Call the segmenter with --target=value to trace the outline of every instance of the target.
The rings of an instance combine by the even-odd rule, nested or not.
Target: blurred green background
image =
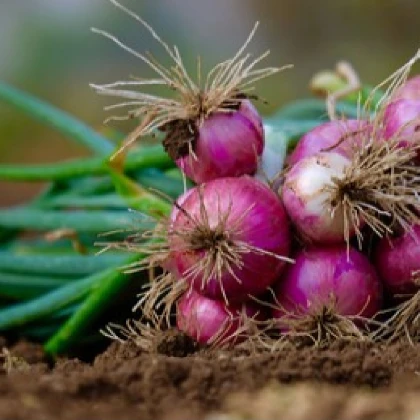
[[[266,63],[272,65],[295,64],[294,68],[261,83],[258,92],[270,105],[258,105],[262,113],[267,114],[291,99],[308,96],[307,85],[312,74],[320,69],[333,67],[337,60],[346,59],[353,63],[364,81],[375,84],[382,80],[410,57],[420,45],[420,0],[345,0],[339,1],[279,0],[120,0],[127,6],[140,14],[168,41],[179,46],[190,69],[194,69],[195,55],[200,55],[206,68],[231,56],[244,40],[257,19],[262,23],[250,48],[254,52],[261,52],[268,48],[273,52]],[[112,102],[110,98],[98,97],[88,86],[89,82],[105,83],[125,79],[130,75],[145,77],[152,74],[143,64],[107,40],[90,32],[89,27],[95,26],[112,32],[138,51],[149,50],[165,62],[166,58],[161,48],[142,27],[105,0],[0,0],[0,78],[60,107],[101,130],[105,115],[101,107]],[[86,151],[13,110],[0,104],[0,162],[48,162],[84,155]],[[21,202],[38,191],[41,185],[0,183],[0,206]],[[119,130],[130,130],[128,125],[114,124]]]

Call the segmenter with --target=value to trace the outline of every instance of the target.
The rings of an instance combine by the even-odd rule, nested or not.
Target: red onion
[[[262,153],[264,145],[264,135],[261,118],[247,97],[247,92],[253,91],[255,82],[275,74],[290,66],[257,68],[269,53],[264,53],[255,57],[246,50],[256,31],[258,23],[253,28],[243,44],[232,57],[217,64],[205,75],[201,75],[201,68],[199,64],[197,78],[190,75],[185,67],[179,49],[164,41],[152,27],[139,16],[115,0],[110,1],[144,27],[169,57],[169,65],[165,66],[150,54],[143,54],[126,45],[115,36],[102,30],[94,29],[95,32],[106,37],[147,65],[155,73],[149,78],[140,78],[101,85],[90,85],[100,94],[124,98],[123,102],[110,105],[107,109],[126,109],[125,115],[110,117],[118,120],[132,118],[139,118],[140,122],[116,153],[124,153],[140,137],[155,134],[157,130],[166,134],[163,140],[163,146],[170,156],[190,179],[200,183],[222,177],[234,177],[247,174],[252,175],[257,170],[258,158]],[[152,92],[158,86],[158,91]]]
[[[330,151],[338,153],[349,158],[353,155],[354,149],[365,141],[368,133],[369,123],[363,120],[334,120],[323,124],[311,130],[302,137],[294,150],[287,158],[287,164],[291,166],[303,159],[314,155],[323,151]]]
[[[352,248],[341,245],[339,246],[323,247],[302,251],[297,255],[295,264],[288,267],[285,273],[275,287],[275,295],[279,308],[275,310],[273,314],[275,318],[282,318],[286,313],[298,316],[310,315],[315,316],[322,313],[325,308],[329,308],[333,304],[335,313],[342,316],[358,316],[370,319],[381,307],[382,301],[382,287],[374,268],[364,255]]]
[[[288,258],[291,237],[288,218],[280,201],[274,192],[258,181],[248,176],[236,178],[221,178],[204,184],[193,189],[173,224],[173,230],[168,232],[169,248],[175,259],[178,273],[197,290],[211,298],[237,301],[246,299],[248,295],[258,295],[269,287],[282,271]]]
[[[375,139],[356,148],[351,159],[334,152],[322,152],[314,156],[302,159],[285,174],[282,192],[283,202],[290,217],[304,238],[314,242],[329,244],[345,241],[348,243],[351,236],[356,233],[360,246],[362,237],[361,227],[366,224],[380,237],[392,233],[397,226],[405,228],[413,224],[417,224],[420,220],[416,210],[419,206],[419,191],[420,167],[411,164],[417,152],[414,147],[399,147],[400,138],[392,138],[387,141],[376,140],[377,130],[381,129],[376,121],[373,133]]]
[[[419,100],[402,99],[395,101],[388,105],[385,111],[383,119],[384,127],[384,137],[388,139],[398,135],[399,143],[401,147],[407,147],[413,143],[420,144],[420,97]],[[420,149],[417,149],[418,158],[420,156]]]
[[[197,131],[193,146],[193,153],[186,154],[175,161],[187,176],[197,183],[201,183],[221,177],[240,176],[246,174],[253,174],[257,169],[259,156],[261,156],[264,146],[264,133],[261,118],[249,100],[242,100],[238,110],[234,110],[214,113],[197,125]]]
[[[416,100],[420,100],[420,75],[413,77],[409,79],[401,86],[398,89],[392,96],[393,100],[401,99]]]
[[[344,177],[346,168],[351,164],[350,160],[340,154],[329,152],[325,152],[301,160],[286,174],[282,192],[283,203],[292,221],[305,239],[326,244],[331,243],[343,242],[345,238],[344,210],[339,201],[334,202],[334,191],[335,187],[334,178],[340,179]],[[348,236],[354,233],[355,226],[349,226]]]
[[[223,302],[205,297],[192,290],[183,295],[178,302],[177,307],[177,325],[178,329],[184,332],[193,339],[202,344],[237,344],[246,339],[246,318],[250,318],[263,320],[263,313],[257,304],[249,301],[241,304],[231,304],[227,305]]]
[[[413,294],[420,288],[415,283],[416,278],[414,274],[420,271],[420,225],[412,226],[412,231],[395,238],[383,238],[376,249],[375,258],[375,264],[378,272],[386,288],[393,296],[401,294]]]

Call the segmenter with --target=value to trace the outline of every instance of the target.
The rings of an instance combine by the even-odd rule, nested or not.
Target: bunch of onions
[[[272,287],[274,291],[273,325],[284,334],[309,335],[318,343],[340,337],[363,337],[361,327],[381,309],[384,301],[380,277],[386,279],[379,262],[375,261],[381,276],[366,256],[352,247],[351,240],[355,235],[361,250],[365,229],[381,237],[409,228],[418,220],[418,184],[420,169],[411,163],[418,153],[414,141],[403,148],[401,134],[386,135],[389,109],[393,103],[388,103],[373,120],[332,121],[321,125],[303,136],[294,152],[287,159],[288,166],[277,195],[257,180],[247,176],[235,178],[219,178],[196,187],[180,198],[172,213],[168,233],[168,247],[174,276],[185,283],[186,292],[179,301],[177,315],[178,327],[198,341],[210,344],[223,324],[223,337],[234,336],[239,329],[234,317],[225,315],[236,311],[237,305],[250,305],[250,296],[266,299],[265,291]],[[288,217],[306,245],[295,248],[296,264],[287,264],[291,246]],[[202,314],[218,312],[214,325]],[[395,277],[395,270],[384,268]],[[407,280],[416,285],[412,276]],[[378,249],[383,249],[384,238]]]
[[[253,86],[254,82],[282,71],[279,67],[255,68],[269,53],[251,59],[246,50],[256,31],[256,24],[243,45],[233,57],[218,64],[203,78],[199,71],[196,83],[186,70],[177,47],[171,47],[140,17],[114,0],[110,1],[142,25],[164,49],[173,63],[168,68],[157,61],[130,48],[113,35],[101,30],[95,30],[147,64],[157,75],[152,79],[136,79],[131,81],[91,86],[100,94],[124,98],[125,102],[112,105],[106,109],[129,109],[126,114],[109,119],[140,118],[140,124],[128,137],[114,157],[120,163],[129,147],[139,138],[159,131],[164,134],[163,147],[188,178],[203,186],[191,190],[178,200],[167,224],[160,224],[153,234],[158,243],[152,245],[153,251],[159,250],[159,258],[152,256],[148,261],[158,261],[168,273],[155,279],[143,300],[148,314],[163,291],[167,302],[188,286],[189,292],[180,301],[178,315],[190,310],[197,315],[202,304],[207,308],[219,308],[219,321],[232,311],[227,307],[246,301],[250,295],[262,293],[275,281],[287,262],[291,238],[288,219],[279,198],[266,186],[246,175],[254,175],[264,148],[264,132],[261,118],[246,94]],[[168,88],[168,97],[147,93],[143,90],[157,85]],[[178,325],[200,341],[199,336],[178,319]],[[167,245],[162,244],[162,227],[167,229]],[[194,289],[202,295],[199,300],[193,293]],[[195,331],[201,330],[194,324]],[[204,341],[209,342],[208,334]]]
[[[318,341],[345,336],[362,336],[360,326],[383,308],[382,280],[388,293],[407,292],[413,297],[405,303],[392,319],[393,330],[400,334],[402,325],[408,321],[420,323],[420,270],[418,241],[419,211],[420,169],[414,162],[418,156],[420,136],[416,135],[419,115],[418,78],[408,83],[406,88],[401,85],[409,68],[417,60],[417,56],[393,75],[390,80],[391,88],[374,117],[363,120],[333,121],[323,124],[304,135],[293,152],[287,159],[288,166],[279,192],[291,221],[304,243],[305,249],[297,251],[295,264],[287,267],[274,286],[274,306],[273,315],[277,320],[277,327],[285,334],[308,335]],[[365,231],[381,237],[374,262],[351,246],[352,237],[356,236],[358,246],[362,251]],[[388,236],[402,232],[402,236],[390,242]],[[420,327],[416,335],[420,339]]]
[[[273,311],[273,315],[278,321],[279,328],[286,333],[290,331],[310,335],[318,342],[332,338],[354,336],[360,336],[360,332],[356,325],[371,317],[380,310],[382,302],[382,287],[375,270],[373,266],[364,255],[352,248],[348,249],[345,245],[336,245],[313,248],[299,252],[296,256],[295,264],[288,267],[284,275],[274,288],[276,307]]]
[[[122,118],[138,117],[141,122],[116,153],[120,156],[141,136],[163,132],[163,146],[185,175],[198,184],[178,199],[167,222],[158,224],[151,251],[159,253],[159,258],[152,256],[166,272],[151,282],[149,293],[143,297],[143,314],[153,319],[155,307],[163,303],[163,313],[170,316],[175,302],[177,327],[198,342],[207,345],[235,344],[247,338],[250,320],[265,321],[267,316],[254,302],[267,298],[269,290],[274,291],[275,302],[264,302],[276,306],[272,315],[277,331],[310,335],[318,342],[344,336],[361,337],[359,326],[381,309],[383,299],[381,284],[375,269],[366,256],[351,246],[355,236],[361,251],[365,230],[382,237],[420,225],[419,210],[419,191],[420,167],[413,164],[419,150],[417,137],[420,100],[417,80],[399,88],[418,55],[393,75],[389,94],[374,117],[368,111],[366,119],[336,120],[323,124],[304,135],[293,153],[286,158],[287,169],[277,183],[262,183],[263,175],[274,176],[281,168],[286,152],[286,146],[277,148],[278,133],[272,131],[266,148],[264,127],[260,116],[247,95],[254,82],[281,71],[278,67],[255,68],[266,54],[251,60],[245,51],[255,32],[256,26],[234,57],[215,66],[204,79],[199,73],[196,83],[187,73],[177,48],[167,45],[146,22],[115,0],[109,0],[143,25],[166,51],[172,63],[169,69],[148,56],[133,50],[109,33],[95,30],[151,66],[157,78],[92,86],[101,94],[124,98],[128,101],[108,107],[130,109]],[[418,285],[413,277],[415,252],[410,276],[405,272],[401,273],[403,280],[394,280],[399,270],[392,266],[395,251],[398,259],[408,245],[392,248],[382,241],[377,251],[377,265],[389,291],[394,284]],[[144,87],[164,86],[172,93],[168,97],[144,93]],[[292,243],[292,225],[302,241]],[[297,262],[290,258],[293,247]],[[406,234],[401,241],[409,241]]]

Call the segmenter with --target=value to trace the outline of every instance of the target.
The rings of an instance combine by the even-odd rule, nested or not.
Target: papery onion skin
[[[291,239],[289,221],[283,206],[276,194],[259,181],[247,176],[236,178],[222,178],[203,184],[200,188],[196,187],[183,205],[184,212],[179,212],[173,230],[181,232],[192,229],[195,219],[202,220],[202,210],[204,207],[209,226],[214,229],[226,215],[226,231],[231,241],[248,245],[279,256],[288,257]],[[216,300],[226,297],[229,301],[243,301],[250,295],[257,295],[265,291],[283,271],[286,262],[271,255],[262,255],[254,251],[240,253],[242,268],[231,264],[232,272],[227,269],[222,270],[220,278],[215,274],[211,275],[203,285],[203,271],[193,276],[188,276],[189,269],[202,261],[208,251],[204,249],[193,249],[180,235],[171,235],[169,244],[176,260],[177,269],[181,276],[189,281],[197,291]]]
[[[261,156],[264,146],[264,132],[261,118],[249,100],[242,100],[238,110],[228,110],[224,112],[217,112],[204,119],[198,128],[198,134],[194,144],[194,155],[190,154],[177,159],[176,163],[185,174],[189,178],[198,184],[218,178],[225,177],[235,177],[247,174],[253,174],[257,169],[259,156]]]
[[[331,192],[324,190],[328,186],[333,186],[333,178],[342,178],[346,167],[350,166],[350,160],[338,153],[325,152],[306,158],[300,161],[287,172],[281,192],[284,205],[292,221],[305,241],[325,244],[342,243],[345,239],[344,211],[340,205],[332,217]],[[354,227],[350,226],[349,236],[354,235]]]
[[[237,344],[246,339],[246,332],[238,330],[243,326],[244,317],[254,318],[260,321],[266,319],[265,311],[252,301],[238,304],[231,304],[227,305],[223,302],[218,300],[213,300],[203,296],[192,290],[183,295],[179,300],[177,304],[177,328],[185,333],[199,343],[204,344],[210,344],[215,340],[224,344]]]
[[[411,230],[396,238],[383,238],[378,245],[375,252],[375,265],[380,276],[388,292],[394,297],[400,298],[402,297],[397,295],[406,295],[406,297],[415,293],[420,288],[415,283],[416,278],[413,274],[420,269],[420,225],[414,225]]]
[[[305,134],[299,141],[295,149],[288,157],[286,163],[290,166],[294,165],[304,158],[313,156],[320,152],[329,151],[341,154],[346,157],[351,158],[355,149],[366,140],[367,133],[369,129],[369,122],[362,120],[348,119],[350,120],[336,120],[324,123]],[[354,132],[359,134],[349,135]]]
[[[420,75],[413,77],[409,79],[401,86],[398,89],[393,96],[393,100],[403,99],[414,100],[420,100]]]
[[[384,136],[387,140],[397,135],[400,140],[399,145],[402,147],[407,147],[416,142],[416,144],[420,144],[420,99],[416,100],[400,99],[389,104],[386,109],[383,120],[384,128]],[[420,158],[420,151],[418,148],[417,153],[417,158]]]
[[[295,258],[295,264],[289,266],[274,288],[276,298],[279,308],[273,311],[273,317],[278,318],[284,317],[285,313],[282,309],[290,313],[299,315],[314,314],[324,306],[329,307],[333,296],[335,303],[334,308],[337,314],[345,316],[358,316],[366,318],[370,318],[380,310],[383,298],[382,286],[374,267],[363,254],[352,248],[347,249],[345,245],[321,247],[300,251]]]
[[[268,124],[264,126],[265,134],[265,144],[263,153],[259,161],[258,169],[254,176],[256,178],[262,182],[272,186],[273,189],[278,189],[281,183],[281,177],[280,175],[284,167],[285,160],[287,155],[287,151],[288,139],[284,132],[280,129]]]

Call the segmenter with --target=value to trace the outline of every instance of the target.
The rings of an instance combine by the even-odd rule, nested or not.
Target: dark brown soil
[[[307,420],[413,419],[420,415],[420,344],[414,347],[402,342],[388,347],[376,344],[351,342],[338,342],[328,347],[320,348],[289,343],[276,353],[249,354],[243,350],[230,351],[198,349],[183,337],[169,332],[157,346],[158,352],[154,354],[144,353],[132,343],[113,343],[89,365],[76,359],[60,359],[52,366],[48,364],[39,346],[20,342],[3,353],[6,368],[0,376],[0,419],[16,420],[83,419],[114,420],[155,419],[170,420],[206,419],[210,420],[267,419]]]

